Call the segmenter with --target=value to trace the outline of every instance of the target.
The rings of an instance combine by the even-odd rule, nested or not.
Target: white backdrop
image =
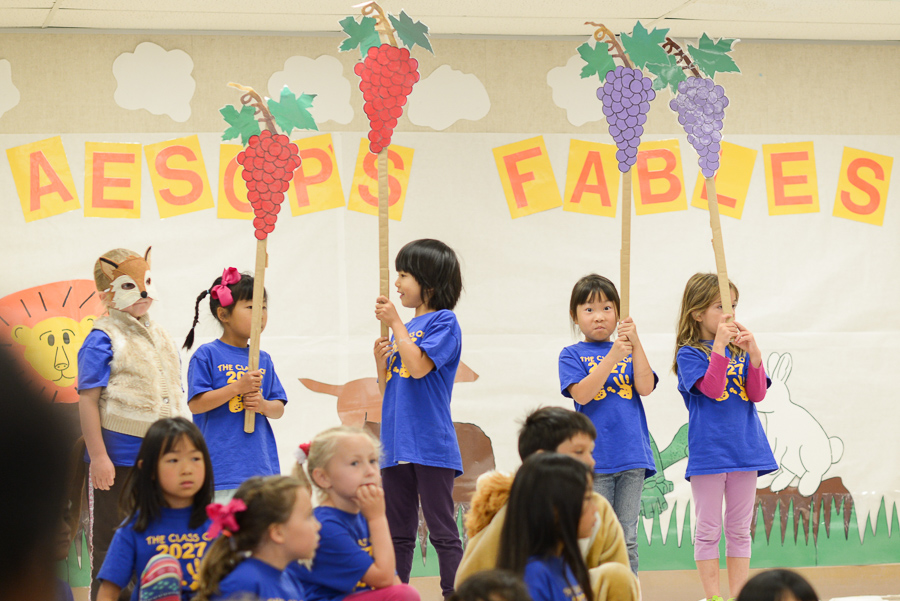
[[[896,209],[898,186],[892,186],[883,228],[831,216],[843,146],[896,157],[900,140],[890,136],[732,136],[726,140],[759,150],[764,143],[814,141],[821,213],[775,217],[767,215],[764,169],[759,154],[742,220],[722,217],[729,274],[742,293],[737,318],[754,332],[764,352],[791,353],[794,368],[787,382],[792,401],[806,408],[830,435],[843,439],[844,455],[825,477],[840,476],[853,495],[861,526],[884,497],[889,511],[900,498],[900,411],[891,389],[899,350],[900,314],[894,306],[900,292],[900,215]],[[492,440],[498,467],[511,471],[518,463],[515,442],[520,420],[529,410],[545,404],[570,405],[558,391],[557,358],[561,348],[576,341],[568,324],[567,305],[572,285],[582,275],[594,271],[618,280],[620,221],[553,210],[511,221],[491,152],[492,148],[536,135],[397,133],[393,143],[416,149],[403,221],[391,223],[391,257],[405,242],[426,236],[441,239],[454,248],[462,259],[465,290],[457,311],[464,335],[462,360],[481,376],[476,382],[456,385],[452,407],[455,421],[477,423]],[[310,392],[297,381],[300,376],[335,384],[375,375],[371,349],[379,329],[372,312],[378,288],[376,218],[342,209],[293,218],[283,213],[269,244],[269,322],[261,346],[271,354],[290,399],[284,418],[274,424],[284,471],[290,470],[294,445],[339,422],[335,397]],[[8,163],[0,165],[0,230],[5,268],[0,295],[59,280],[90,277],[95,258],[110,248],[124,246],[140,251],[153,244],[153,274],[162,297],[150,314],[181,341],[191,325],[195,297],[227,266],[252,271],[256,244],[249,221],[217,220],[213,209],[160,221],[147,168],[143,167],[143,215],[140,220],[85,218],[81,210],[25,224]],[[678,305],[685,281],[693,272],[715,270],[706,211],[689,210],[633,218],[632,314],[660,383],[645,405],[651,432],[663,448],[688,417],[670,370]],[[185,134],[62,135],[82,203],[85,141],[156,143]],[[346,197],[349,191],[360,133],[340,133],[333,137]],[[560,189],[564,186],[570,135],[544,135]],[[216,189],[219,133],[199,134],[210,181]],[[697,172],[695,157],[683,138],[681,144],[689,200]],[[220,335],[213,318],[202,307],[197,345]],[[3,149],[29,143],[48,136],[0,135]],[[666,476],[682,483],[683,462]],[[608,136],[576,136],[608,144]],[[675,494],[688,498],[680,484]]]

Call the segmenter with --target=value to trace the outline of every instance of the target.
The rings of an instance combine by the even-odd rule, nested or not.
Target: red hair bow
[[[232,293],[228,286],[238,283],[241,279],[241,275],[235,267],[228,267],[223,272],[220,284],[216,285],[211,288],[210,293],[213,299],[219,300],[221,306],[225,307],[229,306],[234,302]]]
[[[301,443],[295,451],[295,457],[297,460],[298,464],[303,465],[307,461],[310,448],[311,444],[309,441],[305,443]]]
[[[235,514],[247,509],[245,502],[240,499],[232,499],[228,504],[224,505],[216,503],[212,503],[205,508],[208,516],[212,521],[207,532],[210,538],[215,538],[221,533],[228,537],[240,530],[236,521]]]

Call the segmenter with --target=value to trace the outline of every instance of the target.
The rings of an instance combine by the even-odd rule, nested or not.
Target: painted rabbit
[[[799,478],[798,490],[801,495],[809,496],[816,492],[825,474],[833,464],[839,461],[843,453],[843,444],[840,438],[828,436],[821,425],[806,409],[792,401],[786,383],[792,368],[792,359],[790,354],[771,353],[767,361],[767,371],[772,379],[772,384],[763,401],[757,404],[757,411],[765,417],[765,431],[779,468],[777,471],[759,478],[758,487],[770,486],[773,492],[778,492],[791,485],[795,477]]]

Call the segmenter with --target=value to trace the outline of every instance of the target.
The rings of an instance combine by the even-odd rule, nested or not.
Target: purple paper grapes
[[[655,97],[651,80],[643,75],[640,69],[619,66],[606,73],[605,83],[597,90],[597,95],[603,104],[603,112],[607,119],[610,134],[614,140],[618,149],[616,155],[619,170],[625,173],[635,164],[640,140],[650,107],[650,103]]]
[[[724,111],[729,102],[721,85],[715,85],[712,79],[697,77],[689,77],[678,84],[678,93],[669,105],[672,110],[678,113],[678,120],[687,134],[687,139],[699,155],[699,165],[705,178],[714,177],[719,165],[719,155],[721,147]]]

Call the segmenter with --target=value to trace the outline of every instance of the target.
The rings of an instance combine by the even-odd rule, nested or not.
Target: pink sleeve
[[[761,362],[760,367],[753,367],[748,357],[747,362],[748,368],[746,380],[746,389],[748,397],[752,402],[757,403],[763,400],[767,392],[766,379],[766,374]]]
[[[709,366],[704,376],[695,383],[695,387],[703,394],[712,399],[718,399],[723,395],[726,384],[726,368],[729,362],[725,357],[717,353],[711,353]]]

